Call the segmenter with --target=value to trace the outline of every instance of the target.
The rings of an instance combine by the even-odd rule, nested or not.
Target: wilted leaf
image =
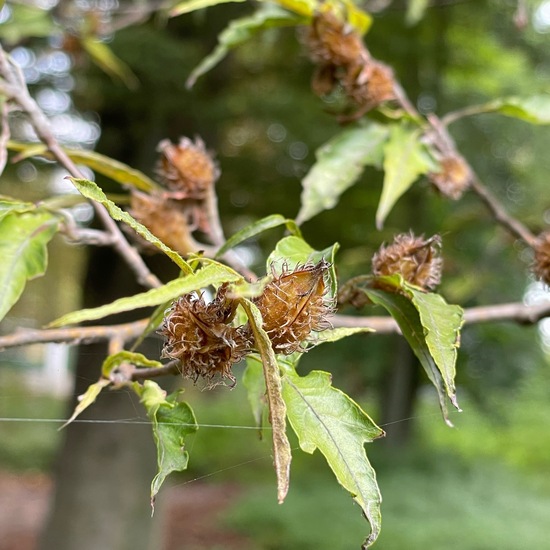
[[[83,48],[88,54],[93,62],[106,73],[113,78],[121,80],[129,89],[134,89],[139,85],[139,81],[128,65],[118,58],[105,43],[92,36],[86,36],[81,39],[81,44]]]
[[[279,504],[283,502],[288,492],[290,479],[291,448],[286,433],[286,406],[281,394],[281,377],[279,367],[268,335],[262,327],[263,323],[261,315],[257,307],[250,300],[242,299],[242,305],[246,312],[253,331],[256,346],[261,356],[266,389],[266,393],[269,409],[269,418],[272,429],[274,464],[277,477],[278,495]]]
[[[191,268],[179,254],[168,247],[154,235],[143,225],[136,220],[128,213],[122,210],[115,204],[107,198],[103,191],[95,183],[85,179],[69,178],[81,194],[87,198],[95,201],[105,206],[113,219],[124,222],[135,230],[139,235],[158,248],[174,261],[184,273],[192,273]]]
[[[160,186],[142,172],[131,167],[123,163],[94,151],[63,148],[64,151],[75,163],[87,166],[95,172],[103,175],[123,185],[127,185],[146,192],[161,188]],[[46,146],[42,144],[25,143],[10,141],[7,146],[11,150],[20,152],[19,159],[23,159],[33,156],[43,156],[47,158],[52,158]]]
[[[448,396],[458,409],[455,393],[447,393],[447,386],[443,378],[441,367],[436,362],[426,341],[426,333],[415,305],[406,297],[400,294],[371,289],[366,289],[365,292],[374,303],[380,305],[386,309],[398,324],[404,337],[419,360],[430,380],[437,390],[440,405],[445,421],[449,426],[453,426],[448,416],[446,400]],[[456,338],[456,333],[454,329],[445,336]],[[451,370],[447,364],[445,376],[449,375]],[[452,340],[452,346],[456,349],[456,340]],[[383,279],[388,282],[389,277]],[[454,383],[450,386],[454,389]]]
[[[293,369],[285,368],[283,376],[283,397],[286,403],[289,422],[298,436],[301,449],[312,454],[317,448],[323,454],[340,484],[351,493],[352,497],[360,506],[371,526],[371,532],[365,541],[363,548],[371,546],[377,538],[380,530],[381,520],[380,508],[381,498],[374,471],[365,453],[364,444],[384,435],[383,431],[372,420],[351,398],[331,385],[331,375],[327,372],[313,371],[304,377],[299,377]]]
[[[60,429],[65,427],[72,422],[86,409],[92,404],[93,404],[102,390],[104,388],[111,384],[110,380],[102,378],[97,383],[92,384],[87,388],[86,392],[78,397],[79,402],[70,418],[63,424]]]
[[[317,251],[310,247],[309,244],[300,237],[294,236],[288,236],[280,240],[273,251],[269,256],[267,260],[267,270],[268,274],[272,269],[276,273],[281,273],[284,265],[289,269],[293,269],[299,265],[312,264],[316,264],[324,259],[332,264],[329,270],[330,278],[329,286],[330,290],[330,297],[335,297],[337,290],[337,282],[334,264],[334,257],[339,247],[338,243],[321,251]]]
[[[249,355],[246,359],[246,368],[243,374],[242,382],[246,389],[253,416],[256,424],[261,430],[262,426],[263,414],[266,407],[266,388],[263,370],[262,362],[259,358]]]
[[[0,217],[0,321],[20,297],[28,280],[38,277],[45,272],[47,265],[47,245],[59,228],[59,219],[54,215],[44,210],[25,211],[27,208],[26,203],[19,203],[19,206],[15,205],[15,210]],[[4,202],[3,207],[9,206]]]
[[[434,162],[430,157],[426,147],[420,140],[421,135],[420,130],[410,128],[404,125],[394,124],[391,129],[389,140],[384,147],[384,177],[382,193],[376,215],[376,226],[380,230],[387,216],[398,199],[406,192],[419,176],[435,168]]]
[[[158,471],[151,484],[151,505],[154,510],[154,503],[156,495],[167,476],[174,471],[182,471],[187,469],[189,455],[185,448],[185,440],[187,436],[196,432],[198,428],[193,411],[186,402],[177,401],[181,392],[175,392],[167,397],[165,392],[154,381],[146,380],[142,386],[134,382],[134,388],[141,400],[153,425],[153,433],[157,450]]]
[[[381,166],[383,159],[383,147],[389,135],[387,127],[376,123],[372,123],[366,126],[352,127],[342,131],[316,151],[316,162],[302,181],[301,209],[296,218],[296,223],[301,224],[324,210],[333,208],[337,203],[342,193],[357,182],[366,165]]]
[[[120,298],[109,304],[95,308],[84,309],[69,313],[50,323],[48,327],[57,327],[69,324],[79,323],[84,321],[100,319],[106,316],[145,307],[156,306],[174,299],[184,294],[212,285],[216,285],[226,282],[236,282],[242,279],[240,275],[222,264],[211,263],[195,273],[171,281],[165,285],[130,297]]]
[[[243,2],[247,0],[185,0],[178,3],[171,8],[170,7],[169,13],[170,17],[175,17],[180,15],[209,7],[215,6],[219,4],[239,2]]]
[[[263,30],[274,27],[289,26],[297,25],[303,22],[303,18],[279,9],[274,6],[270,6],[269,8],[261,9],[252,15],[231,21],[226,29],[221,32],[218,38],[218,44],[214,51],[205,58],[192,72],[187,81],[187,85],[189,88],[193,86],[198,78],[210,70],[224,58],[230,50],[246,42]]]
[[[278,214],[274,214],[253,222],[240,230],[229,238],[224,245],[220,248],[216,254],[217,258],[222,257],[224,253],[233,248],[242,242],[267,230],[284,225],[285,225],[290,232],[300,237],[300,231],[293,220],[288,219]]]

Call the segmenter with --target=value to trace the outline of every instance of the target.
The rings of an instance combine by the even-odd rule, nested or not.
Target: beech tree
[[[303,236],[302,227],[326,210],[334,209],[345,227],[347,212],[338,210],[341,196],[353,186],[363,184],[366,169],[382,172],[382,188],[370,232],[381,231],[396,205],[420,181],[424,192],[458,204],[466,193],[485,207],[484,216],[531,252],[531,263],[523,271],[547,284],[550,280],[550,235],[541,222],[526,223],[509,212],[505,202],[484,183],[484,176],[457,146],[451,130],[455,122],[484,113],[512,117],[531,124],[550,124],[550,94],[499,97],[439,114],[412,101],[390,59],[377,59],[368,48],[368,30],[377,23],[371,13],[385,10],[374,1],[362,6],[349,0],[279,0],[252,3],[247,15],[233,19],[219,35],[217,45],[186,78],[189,91],[207,72],[219,70],[227,54],[262,32],[281,27],[297,27],[296,36],[311,63],[311,100],[341,125],[335,134],[316,151],[315,160],[301,181],[301,199],[293,218],[272,211],[227,236],[221,221],[217,187],[222,186],[224,174],[205,138],[190,136],[158,143],[156,168],[149,174],[89,149],[60,142],[10,52],[29,35],[55,37],[54,47],[69,54],[74,64],[88,59],[126,86],[128,95],[140,82],[127,64],[110,50],[107,39],[120,30],[157,16],[173,18],[224,3],[228,0],[189,0],[172,5],[138,4],[129,16],[112,9],[63,3],[47,9],[8,4],[4,9],[4,46],[0,53],[0,167],[34,157],[58,164],[79,194],[54,194],[35,203],[4,194],[0,199],[0,318],[5,317],[24,291],[27,281],[46,273],[48,244],[57,233],[70,242],[91,247],[110,247],[127,265],[143,291],[63,315],[37,330],[22,329],[0,336],[0,349],[42,342],[87,343],[108,342],[109,350],[95,381],[86,389],[67,424],[71,422],[108,389],[126,388],[138,397],[151,421],[159,468],[150,488],[151,505],[169,474],[187,469],[189,458],[185,440],[199,429],[195,414],[179,390],[169,394],[156,380],[170,375],[205,388],[242,383],[247,389],[255,422],[271,437],[277,500],[282,504],[289,489],[292,454],[286,431],[293,430],[304,453],[322,452],[338,483],[350,493],[371,527],[362,548],[374,545],[381,528],[381,495],[365,447],[386,434],[353,398],[332,385],[331,372],[314,370],[304,375],[299,368],[304,354],[358,334],[401,334],[436,391],[443,421],[452,428],[449,406],[460,411],[455,378],[462,326],[505,320],[529,326],[550,315],[550,304],[527,305],[521,300],[469,306],[450,303],[437,291],[443,278],[464,276],[457,267],[450,275],[443,268],[448,227],[429,235],[415,234],[414,227],[404,226],[390,240],[379,239],[378,249],[363,262],[362,273],[344,279],[340,276],[338,235],[317,250]],[[245,253],[247,244],[274,230],[285,232],[272,249],[261,250],[262,270]],[[158,254],[172,262],[179,274],[165,282],[151,267],[150,254]],[[136,321],[104,325],[105,317],[149,307],[148,315]],[[156,335],[164,340],[160,357],[136,351],[145,338]],[[429,3],[410,0],[404,13],[410,25],[420,21]],[[97,227],[80,222],[74,206],[85,202],[92,205]],[[115,195],[94,181],[94,173],[120,186]],[[515,25],[523,26],[528,6],[519,1]],[[258,185],[256,193],[270,195]]]

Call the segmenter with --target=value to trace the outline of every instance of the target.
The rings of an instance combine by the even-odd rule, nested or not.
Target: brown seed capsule
[[[186,294],[173,303],[164,320],[161,332],[167,339],[161,355],[166,358],[177,359],[181,362],[182,375],[195,381],[201,376],[210,382],[211,386],[215,385],[214,377],[228,378],[232,386],[236,381],[230,368],[252,350],[249,332],[243,326],[235,327],[230,324],[234,317],[237,306],[237,302],[227,296],[228,285],[222,285],[213,301],[207,304],[202,295]]]
[[[343,81],[344,90],[350,99],[351,99],[361,107],[363,113],[378,106],[383,102],[395,99],[395,82],[393,72],[391,68],[375,60],[370,60],[364,64],[350,67]]]
[[[537,243],[534,249],[534,260],[533,271],[537,278],[550,286],[550,231],[547,231],[540,234],[537,239]]]
[[[213,186],[219,175],[219,171],[211,156],[206,150],[203,142],[198,137],[194,142],[188,138],[182,137],[177,145],[172,144],[169,140],[162,140],[157,147],[161,154],[157,167],[157,173],[164,184],[173,191],[173,198],[203,198],[207,189]]]
[[[360,36],[354,31],[352,27],[346,24],[329,11],[324,11],[316,14],[304,38],[304,42],[309,51],[312,60],[317,63],[339,66],[357,63],[366,52]]]
[[[183,255],[197,250],[190,234],[190,214],[178,203],[159,195],[151,195],[132,190],[130,197],[131,202],[130,214],[147,228],[166,245]]]
[[[442,194],[454,200],[458,200],[471,183],[471,172],[466,162],[460,156],[454,155],[449,155],[440,160],[441,169],[439,172],[430,174],[429,179]]]
[[[332,301],[327,299],[325,277],[330,266],[328,262],[323,260],[317,264],[298,267],[293,270],[283,269],[283,273],[267,284],[261,296],[254,300],[262,315],[264,328],[271,339],[273,348],[276,353],[290,354],[300,349],[302,343],[312,331],[322,330],[328,326],[327,317],[335,309]]]
[[[440,283],[442,266],[442,260],[439,255],[441,240],[438,234],[425,241],[423,237],[415,237],[411,232],[395,236],[393,243],[387,246],[382,246],[372,259],[373,274],[377,276],[384,276],[396,274],[400,274],[405,281],[430,291]]]

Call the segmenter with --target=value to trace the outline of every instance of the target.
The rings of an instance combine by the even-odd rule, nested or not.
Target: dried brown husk
[[[440,159],[440,168],[439,172],[429,174],[429,179],[442,194],[454,200],[459,200],[467,188],[471,185],[472,175],[469,166],[463,158],[455,154],[451,154]]]
[[[157,173],[162,183],[172,191],[173,198],[188,198],[199,199],[203,198],[209,189],[213,187],[219,175],[219,170],[211,155],[207,151],[203,142],[200,138],[196,138],[194,142],[188,138],[182,137],[177,145],[167,140],[159,142],[158,149],[161,155],[157,165]]]
[[[550,231],[541,233],[538,237],[536,245],[534,248],[534,260],[533,271],[537,278],[545,283],[545,284],[550,285]]]
[[[441,281],[442,261],[440,254],[441,238],[437,235],[427,239],[415,236],[411,233],[404,233],[396,236],[390,245],[382,246],[372,259],[373,274],[377,276],[385,276],[400,274],[405,281],[427,290],[433,290]],[[393,290],[389,286],[386,290]]]
[[[330,264],[324,260],[316,264],[310,264],[299,266],[292,270],[284,268],[282,274],[273,278],[266,286],[261,296],[253,300],[263,316],[263,326],[271,340],[273,348],[276,353],[289,354],[303,348],[302,344],[312,331],[321,331],[329,326],[327,318],[334,309],[334,302],[327,297],[326,278]]]
[[[162,354],[163,357],[180,360],[182,375],[195,381],[202,377],[212,386],[227,378],[231,386],[235,384],[235,378],[231,370],[232,365],[242,360],[253,349],[249,330],[243,326],[236,327],[231,324],[235,316],[237,301],[228,296],[228,285],[224,284],[220,287],[214,300],[209,303],[205,302],[203,295],[187,294],[175,301],[166,315],[160,332],[167,338]]]
[[[161,194],[147,194],[132,189],[130,197],[130,214],[147,228],[166,245],[183,255],[196,251],[191,234],[191,211],[180,202],[171,200]],[[146,240],[141,245],[147,247]],[[157,251],[156,247],[151,247],[153,251]]]

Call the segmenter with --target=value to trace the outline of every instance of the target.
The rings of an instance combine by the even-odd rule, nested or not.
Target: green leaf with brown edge
[[[143,385],[134,382],[133,387],[140,398],[152,423],[154,440],[157,448],[157,455],[158,471],[151,483],[151,505],[153,510],[156,495],[168,475],[173,472],[187,470],[189,455],[185,447],[186,438],[198,430],[198,426],[192,409],[188,404],[179,400],[182,391],[177,391],[167,396],[165,391],[156,383],[150,380],[146,380]]]
[[[269,28],[287,26],[294,26],[305,22],[302,17],[289,13],[270,4],[269,8],[265,6],[250,16],[232,20],[226,28],[222,31],[218,37],[218,44],[214,50],[205,58],[201,62],[192,72],[188,79],[186,84],[189,89],[193,86],[198,78],[208,72],[216,65],[234,48],[247,42],[260,32]]]
[[[367,295],[372,302],[381,306],[389,312],[400,328],[403,335],[421,364],[437,392],[440,406],[444,420],[448,426],[454,426],[449,418],[447,406],[447,398],[449,397],[454,405],[458,408],[455,393],[449,394],[439,366],[436,362],[426,341],[426,334],[416,307],[409,298],[400,294],[370,288],[364,290]],[[390,277],[384,277],[386,283]]]
[[[176,3],[173,7],[169,8],[169,16],[174,17],[191,12],[202,9],[215,6],[220,4],[240,2],[244,2],[247,0],[184,0],[184,1]]]
[[[323,454],[340,484],[351,493],[354,500],[358,503],[371,526],[371,531],[361,548],[368,548],[375,542],[380,532],[381,522],[380,504],[382,500],[376,479],[376,475],[366,455],[364,444],[385,435],[383,430],[348,396],[332,386],[330,373],[319,371],[312,371],[302,378],[286,362],[281,362],[283,389],[283,397],[287,406],[288,420],[298,437],[301,450],[311,454],[317,449]]]
[[[97,184],[88,180],[75,178],[69,178],[81,194],[87,198],[95,201],[105,206],[113,220],[122,221],[134,229],[136,233],[163,252],[178,265],[184,273],[192,273],[192,269],[184,259],[176,252],[167,246],[144,226],[132,217],[129,213],[124,211],[107,198],[105,194]]]
[[[162,286],[130,297],[120,298],[109,304],[95,308],[84,309],[69,313],[57,319],[48,325],[48,327],[56,327],[99,319],[114,314],[145,307],[157,306],[191,292],[213,285],[218,285],[224,282],[238,282],[242,281],[242,276],[222,264],[212,262],[195,273],[173,280]]]
[[[59,218],[50,212],[40,209],[27,211],[23,203],[19,206],[23,211],[13,211],[3,216],[0,220],[0,320],[3,318],[20,297],[25,287],[27,281],[43,275],[47,267],[48,262],[47,245],[59,228]]]
[[[222,257],[226,252],[244,241],[265,231],[274,228],[285,225],[289,232],[300,237],[301,233],[294,220],[288,219],[278,214],[274,214],[251,223],[240,230],[230,237],[218,251],[215,257],[218,258]]]
[[[392,124],[389,138],[384,147],[384,177],[382,193],[376,215],[376,228],[381,229],[386,218],[397,201],[421,175],[436,168],[436,163],[431,157],[426,146],[421,141],[421,130],[404,124]]]
[[[139,81],[128,65],[118,58],[105,43],[92,36],[83,36],[80,42],[82,47],[90,57],[90,58],[97,66],[114,79],[122,82],[130,89],[136,89],[139,85]]]
[[[339,247],[338,243],[333,244],[332,246],[320,251],[314,250],[303,238],[296,236],[287,236],[280,240],[268,258],[266,268],[267,272],[281,273],[285,265],[289,269],[293,269],[298,266],[310,263],[315,264],[324,259],[332,265],[329,270],[330,282],[329,280],[330,298],[336,296],[337,290],[337,282],[334,259]]]
[[[86,392],[78,397],[78,403],[72,415],[59,429],[62,429],[71,423],[86,409],[92,404],[93,404],[102,390],[111,384],[111,380],[104,378],[100,378],[96,383],[92,384],[87,388]]]
[[[281,394],[282,390],[280,370],[269,337],[263,328],[263,322],[261,314],[257,307],[250,300],[242,299],[241,304],[247,315],[254,335],[255,345],[259,352],[262,363],[266,389],[266,393],[269,409],[269,418],[272,429],[274,463],[277,479],[277,486],[278,502],[282,504],[288,492],[290,479],[291,448],[286,433],[286,406]]]
[[[346,128],[319,148],[316,152],[316,162],[302,181],[301,207],[295,222],[300,225],[322,211],[334,208],[345,191],[356,183],[367,165],[381,166],[384,158],[383,152],[384,144],[388,140],[389,132],[387,126],[375,123]]]
[[[255,422],[261,432],[263,421],[263,415],[266,408],[266,390],[265,379],[263,373],[263,368],[261,359],[253,355],[249,355],[246,359],[246,367],[243,374],[242,382],[247,391],[247,395]]]
[[[140,171],[133,168],[123,163],[94,151],[63,148],[64,151],[71,159],[75,163],[87,166],[95,172],[103,175],[122,185],[127,185],[146,192],[162,189],[162,187]],[[32,144],[10,141],[8,145],[9,150],[20,151],[19,160],[34,156],[41,156],[52,159],[52,155],[48,152],[47,147],[41,144]]]

